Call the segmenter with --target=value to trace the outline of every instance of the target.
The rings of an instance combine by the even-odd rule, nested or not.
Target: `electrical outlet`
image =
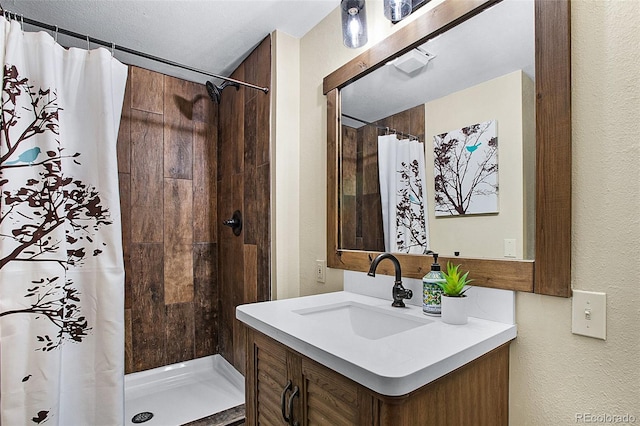
[[[572,333],[606,340],[606,293],[573,290],[572,311]]]
[[[515,258],[516,256],[516,239],[504,239],[504,257],[509,258]]]
[[[326,275],[326,261],[322,260],[317,260],[316,263],[316,281],[320,283],[325,283]]]

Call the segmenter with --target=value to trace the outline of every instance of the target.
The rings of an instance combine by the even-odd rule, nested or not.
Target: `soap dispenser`
[[[446,281],[441,271],[441,267],[438,263],[438,254],[433,252],[433,258],[434,260],[430,272],[423,277],[423,313],[426,315],[437,316],[441,316],[441,301],[442,289],[438,284]]]

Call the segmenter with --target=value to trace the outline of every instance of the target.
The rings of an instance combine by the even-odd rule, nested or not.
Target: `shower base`
[[[231,412],[233,408],[244,404],[244,377],[219,354],[135,373],[125,375],[125,425],[164,426],[179,426],[205,417],[213,419],[215,413]],[[150,416],[142,413],[153,413],[153,417],[141,423],[133,422],[134,416],[139,421]]]

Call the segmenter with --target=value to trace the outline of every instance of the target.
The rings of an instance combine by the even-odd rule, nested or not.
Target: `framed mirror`
[[[447,31],[343,87],[340,91],[341,111],[339,249],[423,254],[430,249],[444,256],[460,255],[467,257],[533,259],[535,215],[535,97],[534,0],[500,2]]]
[[[430,241],[427,247],[441,253],[442,262],[451,260],[472,271],[477,285],[569,297],[570,292],[571,176],[570,75],[569,1],[535,1],[529,12],[530,28],[520,22],[515,9],[524,3],[512,1],[458,1],[443,2],[325,78],[324,89],[328,102],[328,266],[366,272],[372,258],[380,251],[398,251],[396,246],[383,243],[379,210],[365,204],[381,196],[370,189],[384,184],[371,183],[380,164],[358,164],[354,139],[375,145],[377,138],[395,126],[397,131],[421,138],[427,147],[426,165],[427,177],[426,212]],[[493,214],[452,218],[437,217],[437,189],[434,185],[434,136],[470,125],[480,124],[481,111],[488,117],[498,118],[497,140],[510,141],[514,139],[505,131],[517,121],[482,104],[493,92],[501,105],[507,103],[495,83],[504,79],[519,82],[510,92],[530,100],[528,116],[523,113],[515,131],[532,135],[528,144],[525,138],[516,144],[520,150],[514,154],[505,142],[499,146],[501,189],[500,208]],[[399,79],[414,85],[406,92],[396,88],[376,100],[371,89],[388,81],[398,57],[416,52],[435,56],[433,66],[411,71]],[[404,276],[420,278],[428,271],[431,261],[423,255],[399,254]],[[500,27],[490,44],[502,46],[500,51],[483,52],[471,41],[482,38],[472,28]],[[517,188],[522,189],[523,182],[514,182],[513,175],[528,179],[529,192],[515,194],[526,201],[517,212],[508,203]],[[458,79],[452,83],[421,82],[414,77],[431,73],[430,78],[444,68],[446,74],[455,74]],[[504,242],[511,235],[518,243],[517,260],[501,258]],[[360,195],[366,185],[369,201],[362,197],[358,203],[347,195],[355,192],[358,166]],[[479,105],[463,118],[452,117],[451,110],[461,111],[479,98]],[[510,214],[519,224],[518,230],[501,233]],[[448,57],[470,57],[470,62],[453,61],[460,69],[451,68]],[[371,216],[356,226],[352,220],[358,208],[360,216]],[[524,29],[530,39],[518,39],[517,31]],[[474,73],[458,72],[474,62]],[[507,62],[507,67],[495,69],[486,65]],[[464,228],[465,223],[471,226],[461,234],[454,234],[456,228]],[[474,146],[468,144],[467,155],[475,155]],[[373,108],[369,106],[387,104],[387,109]],[[503,50],[514,45],[516,49],[510,53]],[[455,44],[463,44],[461,51],[454,50]],[[511,61],[517,56],[522,56],[521,63]],[[524,160],[516,169],[516,157]],[[460,252],[460,257],[451,258],[454,251]],[[488,23],[488,19],[498,19],[497,23]],[[447,84],[453,88],[443,92]],[[424,98],[414,98],[417,92]],[[354,233],[357,226],[360,238]]]

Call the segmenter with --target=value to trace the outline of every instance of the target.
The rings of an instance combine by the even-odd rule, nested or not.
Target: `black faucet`
[[[412,291],[404,288],[401,279],[401,267],[399,262],[396,257],[389,253],[381,253],[372,261],[368,275],[375,278],[375,272],[378,265],[382,260],[387,259],[391,260],[393,262],[395,270],[395,282],[392,291],[393,300],[392,307],[405,307],[404,299],[412,299]]]

